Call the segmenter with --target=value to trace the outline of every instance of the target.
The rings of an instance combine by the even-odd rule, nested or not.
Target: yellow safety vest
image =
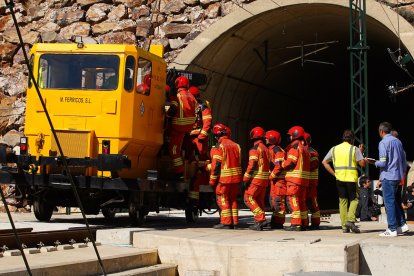
[[[355,156],[356,147],[352,145],[347,142],[343,142],[343,143],[336,146],[332,148],[332,157],[333,163],[335,170],[335,176],[337,180],[345,182],[357,182],[358,178],[357,164]]]

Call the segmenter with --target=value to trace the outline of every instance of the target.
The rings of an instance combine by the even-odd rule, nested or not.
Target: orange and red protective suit
[[[239,145],[228,138],[228,136],[222,136],[218,141],[215,147],[212,148],[210,152],[212,163],[210,163],[211,171],[209,183],[212,187],[215,187],[217,203],[221,211],[220,223],[224,225],[238,225],[238,211],[237,198],[239,191],[239,186],[242,180],[241,157],[241,150]]]
[[[190,134],[192,142],[192,147],[198,151],[199,160],[207,160],[208,136],[208,132],[210,131],[212,119],[211,110],[207,104],[201,100],[197,103],[196,114],[196,121]]]
[[[265,215],[265,205],[264,201],[265,197],[266,189],[269,183],[269,163],[268,150],[264,144],[262,140],[256,140],[253,147],[249,152],[249,161],[248,166],[243,178],[243,182],[247,182],[250,183],[247,189],[244,193],[244,200],[247,206],[250,208],[254,215],[255,222],[262,222],[266,220]]]
[[[286,202],[286,190],[285,173],[281,165],[285,158],[285,151],[279,146],[274,145],[270,145],[268,149],[269,151],[270,167],[271,171],[270,178],[270,203],[273,210],[271,221],[274,224],[283,225],[285,221],[285,216],[286,210],[285,206]]]
[[[170,109],[168,111],[167,115],[172,117],[171,122],[171,126],[169,132],[169,136],[170,140],[169,145],[169,152],[172,159],[173,164],[176,173],[184,173],[184,165],[181,152],[181,148],[183,139],[186,133],[190,132],[192,130],[195,120],[195,107],[197,103],[193,95],[185,88],[179,88],[176,96],[172,98]]]
[[[286,150],[286,159],[282,162],[282,166],[286,172],[285,178],[287,186],[287,195],[290,207],[292,212],[291,225],[294,226],[305,226],[307,214],[306,197],[306,188],[309,184],[310,161],[309,154],[300,140],[293,140],[288,146]],[[303,225],[302,224],[302,218],[303,220]]]
[[[320,226],[320,209],[318,205],[317,196],[318,177],[319,161],[319,154],[315,149],[308,145],[307,149],[309,153],[310,157],[310,164],[309,185],[306,192],[307,199],[307,206],[311,213],[311,225],[316,226]]]

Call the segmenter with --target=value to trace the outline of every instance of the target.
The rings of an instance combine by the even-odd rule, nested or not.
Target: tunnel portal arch
[[[182,51],[171,65],[179,69],[186,69],[205,73],[208,77],[208,84],[201,88],[205,96],[212,104],[214,122],[221,122],[227,124],[232,128],[233,138],[242,145],[242,150],[246,153],[249,147],[248,134],[250,128],[259,125],[267,129],[276,129],[283,134],[293,125],[301,125],[312,134],[313,141],[322,158],[332,146],[340,142],[342,131],[350,127],[349,56],[347,49],[349,42],[349,0],[295,0],[285,1],[257,0],[238,9],[224,17],[200,34]],[[410,102],[414,103],[414,93],[403,95],[397,104],[391,104],[384,87],[395,82],[404,83],[411,81],[392,61],[387,52],[387,47],[394,50],[399,47],[399,36],[403,52],[414,54],[414,28],[406,21],[389,8],[373,0],[367,0],[367,38],[370,49],[368,53],[368,81],[370,144],[369,156],[376,156],[378,139],[376,129],[379,122],[387,120],[392,122],[402,135],[403,143],[414,139],[414,132],[406,128],[408,119],[402,112],[410,109]],[[304,48],[310,61],[302,64],[300,57],[300,44],[315,44]],[[407,143],[406,149],[409,160],[414,159],[414,147]],[[265,42],[268,48],[268,71],[264,67]],[[321,170],[321,182],[329,182],[329,176]],[[332,186],[326,192],[332,192]]]

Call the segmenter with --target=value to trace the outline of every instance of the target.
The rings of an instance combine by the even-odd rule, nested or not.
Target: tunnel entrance
[[[283,134],[292,126],[301,125],[312,135],[313,145],[319,152],[321,161],[332,146],[340,143],[343,130],[351,127],[350,98],[349,36],[349,1],[321,1],[313,3],[306,1],[289,1],[290,5],[282,6],[273,2],[258,0],[225,17],[197,37],[176,59],[177,64],[187,64],[182,68],[208,74],[208,84],[201,89],[205,91],[204,96],[212,105],[214,122],[220,122],[230,125],[233,139],[241,144],[242,150],[246,155],[249,148],[248,134],[251,128],[258,125],[268,130],[273,128]],[[394,50],[401,46],[403,53],[407,53],[414,45],[408,45],[404,39],[399,44],[397,22],[403,32],[413,32],[413,28],[401,18],[392,22],[389,13],[393,13],[393,19],[397,19],[396,14],[372,0],[367,2],[367,38],[370,48],[368,52],[369,142],[369,156],[378,157],[377,145],[380,139],[377,132],[378,124],[383,121],[390,121],[399,132],[409,160],[414,159],[414,133],[411,129],[409,111],[414,99],[414,91],[409,91],[399,96],[395,103],[391,102],[386,87],[396,83],[403,85],[412,82],[406,74],[394,64],[387,51],[387,47]],[[337,198],[334,180],[322,167],[320,171],[319,192],[320,204],[322,208],[337,208]],[[302,47],[305,53],[315,52],[304,57],[317,62],[307,61],[301,62],[301,44],[312,46]],[[374,180],[378,177],[378,170],[371,165],[370,174]],[[267,56],[267,71],[264,63],[266,42],[268,47]],[[283,146],[287,145],[287,139],[283,139]],[[373,8],[378,15],[372,15]]]

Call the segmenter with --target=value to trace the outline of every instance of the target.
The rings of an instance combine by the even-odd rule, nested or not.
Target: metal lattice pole
[[[368,95],[367,72],[367,50],[370,48],[367,46],[366,29],[366,4],[365,0],[349,0],[349,7],[350,12],[349,16],[350,38],[350,44],[349,48],[350,54],[350,78],[351,100],[351,127],[355,134],[357,144],[365,144],[368,151]],[[365,174],[368,174],[368,165],[365,168]]]

